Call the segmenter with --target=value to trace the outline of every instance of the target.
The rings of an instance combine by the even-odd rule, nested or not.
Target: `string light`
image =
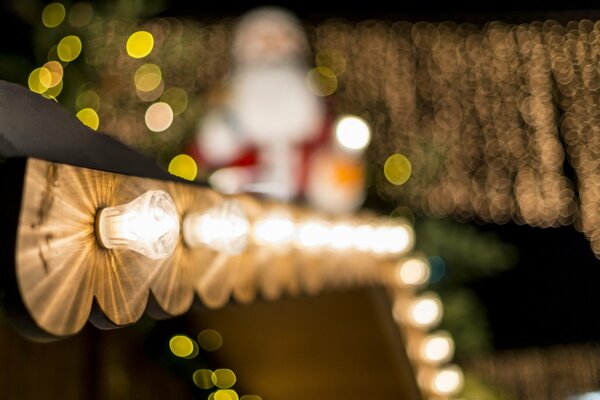
[[[335,129],[335,135],[337,143],[343,148],[350,151],[360,151],[365,149],[370,142],[371,136],[370,129],[366,121],[360,117],[348,115],[340,118],[337,123]]]
[[[450,365],[434,373],[432,378],[430,387],[433,392],[439,395],[453,395],[459,392],[462,388],[464,379],[462,371],[457,365]]]
[[[151,190],[143,194],[129,203],[117,206],[104,208],[99,211],[96,218],[96,233],[99,244],[108,249],[128,249],[144,255],[152,259],[163,259],[171,255],[176,247],[179,235],[179,219],[176,207],[172,199],[168,193],[158,190]]]
[[[412,326],[424,329],[431,328],[440,322],[443,314],[442,303],[438,296],[432,292],[427,292],[412,301],[404,311],[405,315],[399,317]],[[403,308],[403,302],[398,305]]]
[[[360,225],[354,229],[353,234],[353,247],[360,251],[369,251],[372,246],[373,246],[374,230],[373,226],[369,225]]]
[[[296,239],[297,246],[306,249],[316,249],[324,247],[330,242],[330,238],[332,234],[331,225],[323,221],[314,220],[302,223],[299,227]]]
[[[392,24],[376,21],[365,24],[337,21],[319,23],[311,45],[317,52],[317,66],[330,69],[340,81],[334,96],[337,111],[370,110],[368,121],[378,136],[369,147],[374,163],[380,166],[386,178],[374,181],[380,193],[427,215],[440,216],[452,215],[467,220],[475,217],[486,222],[504,223],[510,220],[542,227],[564,225],[580,218],[581,227],[600,255],[600,235],[594,230],[600,220],[600,192],[594,184],[600,174],[592,161],[600,146],[599,136],[589,134],[598,123],[594,103],[597,80],[593,63],[594,42],[600,27],[585,20],[563,25],[554,21],[514,25],[492,22],[480,28],[469,24],[396,22]],[[222,77],[230,67],[227,46],[231,33],[231,21],[199,25],[188,21],[157,18],[144,25],[148,32],[142,54],[153,51],[165,71],[196,71],[170,74],[169,85],[187,89],[190,105],[201,99],[210,83]],[[127,33],[120,37],[86,43],[86,58],[98,72],[102,98],[127,98],[131,77],[140,65],[138,61],[128,57],[121,62],[124,73],[115,75],[105,55],[114,53],[114,43],[126,43]],[[164,141],[147,144],[147,136],[134,134],[144,129],[144,120],[130,118],[140,104],[132,100],[116,111],[108,106],[99,110],[104,129],[135,146],[150,146],[157,151]],[[186,107],[186,116],[163,134],[178,143],[201,117],[202,107]],[[124,22],[109,20],[99,32],[131,32]],[[402,163],[401,168],[391,168],[401,159],[392,158],[385,172],[384,164],[391,151],[401,151],[410,163]],[[561,171],[566,155],[578,175],[576,185]],[[177,114],[175,103],[166,97],[160,100],[171,105],[173,114]],[[168,33],[175,22],[178,26],[176,35]],[[112,114],[105,124],[103,114]],[[503,93],[503,101],[498,98],[494,93]],[[198,58],[207,61],[198,66]],[[156,45],[151,37],[156,32]]]
[[[429,279],[431,271],[428,263],[420,258],[409,258],[399,262],[396,266],[394,273],[396,282],[401,285],[406,286],[419,286],[425,284]]]
[[[332,228],[331,233],[330,243],[331,247],[337,250],[342,250],[351,248],[354,242],[353,237],[353,228],[346,224],[337,224]]]
[[[448,361],[452,358],[454,351],[454,341],[448,332],[441,331],[428,336],[421,340],[419,347],[419,356],[421,360],[431,364],[440,364]]]
[[[281,245],[286,244],[293,240],[295,232],[295,225],[290,216],[283,213],[273,213],[255,222],[253,229],[253,235],[254,239],[258,244],[267,245]]]
[[[212,208],[204,212],[195,212],[187,214],[183,220],[183,237],[186,244],[191,247],[195,247],[199,245],[205,245],[217,251],[233,255],[239,254],[247,248],[249,233],[249,224],[241,206],[238,201],[232,200],[227,200],[220,205]]]

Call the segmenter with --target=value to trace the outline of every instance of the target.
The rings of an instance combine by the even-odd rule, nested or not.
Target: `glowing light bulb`
[[[373,244],[372,241],[374,230],[373,226],[367,225],[362,225],[357,227],[353,231],[353,247],[358,250],[363,251],[368,251]]]
[[[363,150],[367,147],[370,141],[371,137],[370,129],[365,120],[356,116],[343,116],[337,123],[335,129],[335,135],[337,143],[343,147],[343,148],[354,152]]]
[[[331,234],[330,243],[332,247],[339,250],[348,249],[353,245],[354,240],[353,229],[348,225],[344,224],[340,224],[332,227]]]
[[[300,247],[310,249],[320,248],[328,244],[330,240],[331,232],[331,227],[327,223],[320,221],[309,221],[300,225],[295,243]]]
[[[185,243],[190,247],[195,247],[199,245],[205,245],[217,251],[233,255],[239,254],[247,247],[249,234],[249,224],[247,219],[239,202],[235,200],[226,200],[221,205],[211,208],[204,212],[195,212],[187,214],[184,218],[183,225],[183,235]]]
[[[408,310],[408,321],[411,325],[423,328],[428,328],[433,326],[441,320],[443,314],[441,301],[438,296],[433,293],[425,293],[413,301]]]
[[[373,233],[373,237],[371,241],[371,251],[378,254],[400,254],[406,252],[412,247],[414,235],[412,229],[407,225],[399,225],[395,226],[378,226]]]
[[[430,274],[430,268],[427,262],[419,258],[410,258],[400,262],[396,267],[395,272],[395,279],[399,284],[407,286],[417,286],[425,284],[429,280]]]
[[[284,214],[273,214],[258,221],[254,224],[253,232],[254,240],[259,244],[281,245],[289,243],[293,238],[295,231],[295,225],[290,217]]]
[[[434,373],[431,383],[431,390],[435,393],[441,395],[452,395],[458,393],[462,389],[464,380],[462,370],[456,365],[450,365]]]
[[[99,211],[96,218],[96,232],[99,243],[107,249],[126,249],[134,251],[153,259],[162,259],[171,255],[176,247],[179,235],[179,219],[176,207],[169,194],[160,190],[151,190],[143,194],[129,203],[113,207],[107,207]]]
[[[454,351],[454,341],[448,332],[438,332],[424,338],[421,342],[419,348],[419,355],[421,359],[429,363],[436,364],[440,364],[448,361],[452,358]]]

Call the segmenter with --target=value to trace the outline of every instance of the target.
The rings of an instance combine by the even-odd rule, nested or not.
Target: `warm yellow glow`
[[[248,243],[249,231],[249,224],[240,203],[235,200],[226,200],[220,204],[202,212],[190,212],[184,216],[183,227],[183,237],[186,244],[190,247],[196,247],[200,245],[204,245],[216,251],[232,255],[237,255],[246,249]]]
[[[49,28],[53,28],[59,26],[63,22],[66,13],[65,8],[61,3],[50,3],[43,9],[42,14],[42,21],[44,25]]]
[[[228,389],[224,390],[219,390],[214,393],[214,400],[239,400],[239,398],[237,394],[234,390]]]
[[[36,93],[42,94],[50,87],[46,86],[52,81],[52,76],[50,71],[44,67],[33,69],[33,71],[30,74],[28,80],[28,85],[30,90]]]
[[[164,80],[161,79],[161,80],[158,86],[154,89],[148,92],[136,89],[136,93],[138,97],[139,98],[143,101],[147,102],[151,102],[155,101],[159,99],[163,93],[165,87]]]
[[[459,392],[462,388],[464,379],[462,371],[457,365],[450,365],[436,372],[434,375],[431,388],[434,393],[441,395],[453,395]]]
[[[355,151],[360,151],[366,148],[370,142],[371,136],[370,129],[365,120],[359,117],[350,115],[340,118],[336,124],[335,133],[336,140],[339,145],[346,150]]]
[[[334,226],[331,230],[330,239],[330,243],[333,248],[340,250],[348,249],[351,248],[354,243],[353,228],[346,224],[339,224]]]
[[[430,267],[425,261],[419,258],[410,258],[400,262],[396,267],[395,272],[395,277],[397,282],[403,285],[414,286],[424,285],[429,280],[430,274]]]
[[[295,232],[295,225],[289,216],[282,214],[273,214],[255,222],[253,229],[253,236],[255,241],[259,244],[281,245],[286,244],[292,240]]]
[[[454,351],[454,342],[451,336],[446,332],[437,332],[423,339],[419,347],[419,355],[422,360],[432,364],[440,364],[448,361],[452,358]]]
[[[99,117],[95,110],[91,108],[84,108],[77,113],[76,116],[83,124],[94,130],[97,130],[99,126]]]
[[[73,5],[70,9],[68,18],[70,25],[77,28],[81,28],[90,23],[93,17],[93,8],[91,4],[84,2],[80,2]]]
[[[193,353],[194,349],[194,345],[192,340],[186,336],[182,335],[176,335],[171,338],[169,342],[169,347],[173,354],[179,357],[184,358],[189,357]]]
[[[401,185],[408,181],[411,175],[411,164],[409,160],[404,155],[400,154],[393,154],[387,158],[384,164],[384,174],[387,180],[391,183],[395,185]]]
[[[188,97],[187,93],[184,89],[176,87],[172,87],[165,90],[161,96],[161,101],[166,103],[170,105],[173,111],[173,115],[178,115],[184,112],[188,105]]]
[[[316,56],[316,65],[320,67],[324,67],[330,70],[337,76],[339,76],[345,72],[346,68],[346,60],[343,54],[339,50],[333,49],[325,49],[318,52]]]
[[[336,91],[338,84],[336,75],[329,68],[323,67],[317,67],[312,69],[307,73],[306,82],[308,88],[315,96],[328,96],[332,94]]]
[[[374,229],[372,252],[383,254],[387,253],[394,254],[399,254],[405,252],[410,249],[413,243],[413,238],[414,234],[408,225],[402,225],[398,226],[381,226]]]
[[[198,338],[198,343],[204,350],[209,351],[215,351],[219,349],[222,345],[223,341],[222,337],[219,332],[213,329],[205,329],[199,333]]]
[[[412,325],[424,328],[429,328],[437,324],[441,320],[443,313],[442,308],[442,304],[439,298],[436,294],[430,292],[422,295],[413,301],[408,310],[408,322]]]
[[[303,223],[299,226],[296,240],[296,244],[300,247],[310,249],[320,248],[327,245],[330,241],[331,235],[331,227],[328,223],[321,221],[309,221]]]
[[[153,90],[157,88],[161,82],[162,78],[162,71],[157,65],[153,64],[146,64],[139,66],[134,75],[134,82],[136,89],[141,91],[148,92]]]
[[[50,80],[43,84],[49,88],[57,86],[62,80],[64,71],[62,66],[59,62],[55,61],[50,61],[46,63],[42,67],[49,71],[50,75]],[[47,79],[46,75],[44,78]]]
[[[77,109],[91,108],[95,110],[99,110],[100,106],[100,98],[98,94],[93,90],[85,90],[78,94],[75,102]]]
[[[179,237],[179,217],[176,206],[169,194],[160,190],[149,190],[129,203],[111,207],[107,207],[100,210],[97,215],[96,226],[96,232],[99,244],[108,249],[125,249],[134,251],[153,259],[163,259],[169,257],[176,248]]]
[[[174,157],[170,162],[168,168],[169,173],[179,177],[187,180],[192,181],[196,178],[198,172],[198,168],[196,163],[193,158],[186,154],[181,154]]]
[[[59,43],[57,47],[57,53],[60,60],[66,62],[70,62],[76,59],[80,55],[82,48],[82,43],[78,36],[70,35],[63,38]]]
[[[39,69],[39,77],[40,85],[41,87],[50,88],[52,85],[52,74],[50,70],[44,66],[43,67]]]
[[[148,55],[152,50],[154,46],[154,39],[153,35],[149,32],[145,31],[137,31],[130,35],[127,41],[126,46],[126,50],[128,55],[133,58],[142,58]]]
[[[236,383],[236,378],[235,374],[232,370],[228,369],[218,369],[213,372],[212,379],[213,382],[218,388],[225,389],[232,387]]]
[[[213,372],[208,369],[199,369],[194,372],[192,377],[194,384],[198,387],[202,389],[211,389],[214,385],[212,378]]]
[[[49,88],[44,92],[41,94],[45,97],[51,99],[56,100],[56,98],[61,92],[63,88],[63,81],[61,80],[58,84],[54,86]]]
[[[158,102],[149,106],[145,114],[145,122],[148,128],[152,131],[157,132],[161,132],[169,128],[173,121],[173,112],[171,108],[167,103],[162,102]]]

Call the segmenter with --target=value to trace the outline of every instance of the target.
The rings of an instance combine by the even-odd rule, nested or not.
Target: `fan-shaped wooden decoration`
[[[25,167],[15,249],[15,275],[21,297],[28,312],[37,326],[53,336],[66,336],[78,332],[89,318],[97,327],[107,328],[131,324],[140,318],[145,310],[157,318],[183,314],[189,309],[196,294],[207,307],[215,308],[225,305],[232,297],[245,304],[259,296],[273,301],[285,294],[315,293],[327,286],[347,286],[380,283],[382,260],[374,255],[349,249],[342,251],[326,250],[312,251],[302,250],[289,243],[282,245],[262,245],[252,240],[247,250],[233,257],[202,246],[190,248],[181,237],[173,254],[164,260],[153,260],[132,251],[102,248],[98,243],[95,232],[96,215],[101,208],[127,203],[149,190],[165,190],[174,199],[181,220],[190,212],[203,212],[222,203],[225,197],[208,188],[197,185],[124,175],[27,158]],[[236,197],[251,223],[274,213],[286,213],[293,221],[330,220],[325,216],[298,206],[274,203],[243,195]],[[372,215],[353,216],[347,223],[365,223],[371,221]],[[89,314],[93,307],[101,312]]]
[[[134,322],[140,318],[146,306],[150,282],[160,269],[162,263],[130,251],[106,250],[97,244],[94,228],[96,214],[99,209],[129,202],[150,188],[150,180],[29,159],[26,166],[20,218],[17,234],[15,263],[17,282],[24,302],[33,319],[41,328],[54,335],[61,336],[73,334],[82,328],[88,318],[94,297],[110,322],[116,325],[126,325]],[[151,187],[163,186],[161,182],[154,182]]]
[[[214,263],[217,256],[215,252],[205,247],[190,248],[180,239],[172,256],[164,260],[156,271],[150,283],[150,288],[160,311],[156,313],[154,308],[149,309],[151,314],[158,317],[179,315],[185,313],[191,306],[199,277],[204,276]],[[202,212],[218,204],[223,200],[222,196],[211,190],[205,188],[179,183],[169,182],[161,185],[164,190],[170,193],[177,207],[181,219],[191,212]]]

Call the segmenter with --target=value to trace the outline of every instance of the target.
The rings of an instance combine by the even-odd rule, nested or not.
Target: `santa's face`
[[[264,8],[255,11],[244,17],[237,27],[233,43],[233,52],[234,63],[239,64],[273,62],[280,62],[301,61],[308,51],[308,44],[302,27],[293,15],[276,8]]]

